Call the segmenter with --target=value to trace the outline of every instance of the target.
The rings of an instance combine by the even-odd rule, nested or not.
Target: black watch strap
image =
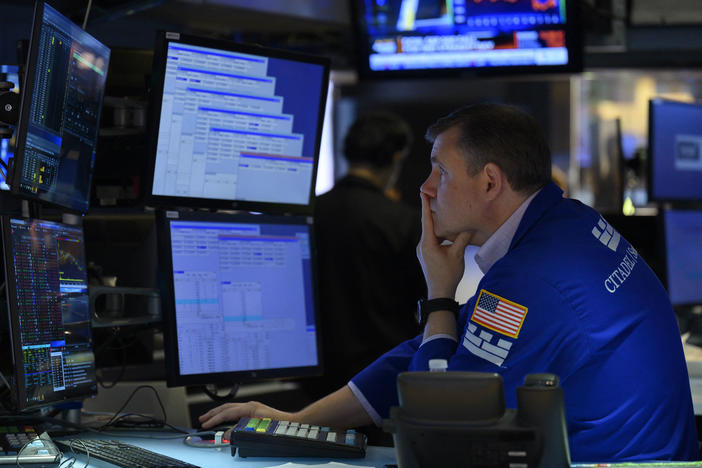
[[[445,310],[452,312],[457,320],[458,319],[459,311],[459,303],[452,298],[437,298],[428,300],[422,299],[418,300],[417,312],[417,320],[420,326],[425,327],[429,314],[436,311]]]

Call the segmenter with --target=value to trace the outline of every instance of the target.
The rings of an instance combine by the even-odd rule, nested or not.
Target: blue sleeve
[[[350,386],[376,424],[380,424],[380,420],[389,417],[389,408],[399,405],[396,386],[396,380],[399,373],[407,371],[412,360],[422,341],[422,336],[420,335],[399,345],[383,355],[351,379]]]
[[[410,364],[408,370],[413,371],[425,371],[429,368],[428,363],[430,359],[444,359],[448,361],[451,356],[456,352],[457,344],[455,340],[448,338],[437,338],[422,344],[414,355]]]

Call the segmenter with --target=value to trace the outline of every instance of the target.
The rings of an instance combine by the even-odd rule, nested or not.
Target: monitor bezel
[[[464,67],[442,68],[403,69],[393,70],[372,70],[369,63],[370,51],[370,37],[364,25],[365,21],[361,7],[362,0],[351,0],[351,18],[356,49],[356,67],[360,78],[365,80],[408,79],[449,78],[471,79],[472,78],[526,76],[530,75],[541,76],[545,74],[571,74],[583,71],[584,43],[580,12],[578,10],[577,0],[565,0],[567,18],[566,29],[566,47],[568,51],[568,63],[563,65],[494,66],[490,67]]]
[[[21,173],[26,159],[25,154],[30,115],[35,81],[39,45],[45,7],[48,6],[58,14],[70,21],[65,15],[42,0],[36,0],[35,4],[27,58],[25,66],[24,79],[20,89],[21,103],[19,107],[19,115],[16,130],[16,144],[14,156],[10,161],[10,165],[5,182],[9,185],[11,193],[27,200],[34,201],[46,206],[56,208],[66,212],[82,214],[88,212],[91,199],[93,164],[91,164],[86,197],[86,206],[81,208],[64,203],[44,199],[26,190],[21,187]],[[97,118],[99,123],[102,112],[102,104]],[[109,54],[106,63],[106,71],[109,64]],[[101,42],[91,35],[99,43],[104,46]]]
[[[664,266],[665,276],[662,280],[672,305],[675,310],[680,310],[702,305],[702,301],[696,302],[686,302],[674,303],[670,291],[670,285],[671,279],[669,261],[667,225],[668,221],[667,216],[673,212],[685,213],[686,212],[694,212],[699,213],[702,217],[702,204],[695,207],[667,207],[659,210],[658,216],[658,220],[660,244],[660,248],[664,255]]]
[[[27,390],[24,380],[24,362],[21,344],[19,316],[20,312],[16,301],[11,299],[11,294],[15,293],[17,287],[12,254],[12,239],[10,230],[11,220],[20,220],[26,222],[40,222],[60,226],[68,226],[80,229],[83,236],[83,248],[85,256],[85,240],[82,227],[41,219],[2,215],[0,219],[0,228],[3,251],[2,257],[5,286],[6,305],[8,312],[8,320],[10,331],[9,335],[10,339],[12,373],[14,378],[14,389],[11,393],[17,411],[33,410],[69,401],[81,401],[97,394],[97,378],[91,387],[84,387],[79,391],[41,402],[29,404],[27,400]],[[96,357],[93,348],[93,357]]]
[[[283,50],[219,39],[213,39],[172,32],[158,31],[155,43],[151,94],[148,121],[150,138],[149,144],[147,172],[144,178],[145,186],[144,198],[146,204],[161,208],[177,209],[182,207],[201,208],[211,208],[229,210],[240,210],[271,213],[312,214],[316,181],[330,72],[330,62],[327,58]],[[317,126],[314,145],[313,168],[307,204],[300,204],[246,200],[187,197],[168,195],[153,195],[154,174],[157,156],[157,149],[168,46],[172,42],[230,51],[318,65],[322,67],[322,74]]]
[[[240,382],[317,376],[321,375],[323,367],[319,304],[317,282],[316,251],[314,239],[314,226],[312,217],[303,215],[292,216],[284,215],[257,214],[238,212],[223,213],[203,212],[189,212],[174,210],[158,210],[156,214],[156,226],[159,254],[159,270],[161,274],[161,298],[164,328],[164,343],[167,386],[183,386],[217,384],[230,385]],[[184,375],[180,373],[180,366],[177,342],[177,330],[171,247],[170,220],[205,222],[217,222],[285,224],[307,224],[309,235],[311,285],[315,327],[317,355],[317,365],[212,373]]]

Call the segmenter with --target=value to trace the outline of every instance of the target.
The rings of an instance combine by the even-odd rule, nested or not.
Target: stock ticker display
[[[469,68],[565,66],[572,60],[567,42],[567,28],[573,11],[566,12],[566,0],[361,0],[361,19],[368,44],[368,66],[371,71]]]
[[[14,289],[9,291],[15,298],[18,329],[15,333],[21,349],[21,362],[16,357],[15,362],[21,369],[18,379],[23,378],[19,385],[23,385],[27,405],[39,404],[69,397],[74,394],[80,394],[95,386],[95,369],[90,322],[87,273],[85,266],[85,260],[82,230],[78,227],[38,220],[9,219],[9,246],[12,263],[8,273],[13,277]]]

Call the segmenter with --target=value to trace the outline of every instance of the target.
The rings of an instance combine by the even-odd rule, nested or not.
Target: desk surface
[[[275,467],[292,462],[295,465],[289,465],[285,467],[302,466],[319,466],[340,467],[344,466],[363,467],[382,467],[386,464],[396,463],[394,448],[386,447],[368,447],[366,458],[360,459],[332,459],[300,458],[296,459],[286,458],[264,458],[254,457],[242,458],[238,456],[232,457],[230,448],[201,448],[186,446],[183,442],[183,437],[175,439],[164,439],[163,437],[176,437],[170,433],[147,433],[141,434],[112,436],[108,435],[85,435],[86,438],[115,439],[175,458],[205,468],[225,467],[230,468],[254,468]],[[78,460],[84,462],[85,456],[78,456]],[[90,466],[106,466],[104,465],[93,465],[92,460]],[[64,455],[65,460],[69,455]],[[82,463],[78,465],[82,467]]]

